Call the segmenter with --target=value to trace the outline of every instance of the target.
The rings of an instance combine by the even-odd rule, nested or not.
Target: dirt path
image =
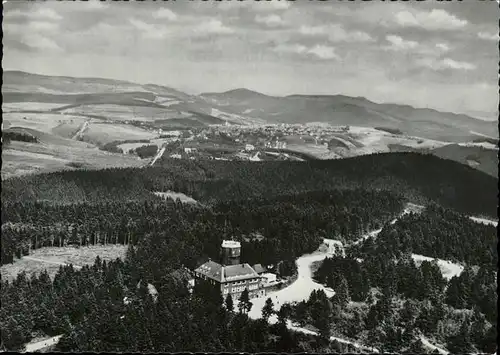
[[[490,224],[495,226],[495,228],[498,224],[498,221],[493,220],[484,218],[470,216],[468,217],[478,223],[486,224]]]
[[[86,129],[88,129],[89,123],[90,125],[91,118],[86,121],[85,121],[79,130],[72,138],[74,140],[82,139],[81,138]]]
[[[429,342],[424,336],[420,336],[422,337],[420,338],[424,346],[433,351],[437,349],[440,354],[445,355],[449,354],[449,352],[448,351],[438,347]]]
[[[287,303],[299,302],[308,299],[313,290],[323,290],[328,297],[332,297],[336,292],[314,281],[312,275],[311,265],[315,262],[322,260],[334,254],[336,248],[331,246],[341,246],[341,242],[325,238],[324,243],[330,246],[327,251],[303,255],[296,260],[298,275],[296,281],[284,289],[269,294],[263,297],[255,298],[251,300],[253,304],[252,308],[248,315],[251,319],[257,319],[261,318],[261,312],[267,298],[272,298],[275,311],[279,310],[282,304]],[[341,343],[350,344],[359,349],[371,352],[378,353],[377,349],[365,346],[352,341],[331,336],[330,340],[335,340]],[[287,327],[292,330],[306,334],[317,335],[314,331],[295,326],[288,320]],[[276,323],[278,320],[275,314],[268,320],[272,324]]]
[[[323,290],[328,297],[332,297],[336,292],[314,281],[312,275],[311,265],[315,262],[320,261],[336,253],[336,249],[340,248],[342,254],[345,255],[344,247],[340,241],[325,239],[324,244],[328,245],[327,251],[303,255],[296,260],[298,275],[296,281],[285,288],[276,292],[271,293],[263,297],[255,298],[251,300],[253,304],[252,308],[248,315],[251,319],[257,319],[261,318],[261,311],[265,304],[266,298],[271,298],[273,302],[275,311],[279,310],[282,304],[287,303],[299,302],[308,299],[313,290]],[[378,349],[370,347],[345,339],[335,337],[331,336],[330,341],[334,340],[345,344],[349,344],[361,350],[378,353]],[[306,334],[317,335],[317,333],[307,329],[294,326],[289,320],[286,325],[289,329]],[[368,238],[375,237],[380,233],[382,229],[378,229],[368,233],[350,245],[354,245],[360,243]],[[390,223],[393,224],[402,216],[413,210],[413,206],[409,204],[397,218],[393,219]],[[278,321],[277,316],[274,315],[269,318],[269,323],[273,324]]]
[[[382,228],[375,230],[368,233],[362,236],[362,237],[355,241],[351,243],[346,245],[346,247],[357,245],[370,238],[376,237],[382,230]],[[407,204],[405,208],[401,214],[396,218],[390,221],[390,225],[395,224],[398,219],[414,210],[412,206],[416,206],[412,204]]]
[[[165,147],[162,147],[158,152],[151,162],[150,165],[151,166],[153,166],[156,161],[163,155],[165,151]]]

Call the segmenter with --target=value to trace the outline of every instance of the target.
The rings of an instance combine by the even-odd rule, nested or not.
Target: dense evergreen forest
[[[370,240],[363,244],[359,252],[359,256],[379,254],[388,257],[396,257],[410,251],[414,253],[437,258],[496,269],[498,261],[497,244],[497,230],[495,226],[478,223],[465,216],[450,210],[434,205],[429,205],[422,214],[411,213],[400,218],[395,224],[386,226],[377,237],[376,241]]]
[[[477,225],[461,214],[496,216],[496,179],[459,164],[425,155],[403,153],[374,155],[334,161],[286,162],[251,162],[199,161],[162,159],[161,166],[135,169],[76,170],[2,180],[2,264],[9,264],[34,249],[49,246],[108,244],[128,244],[127,258],[107,263],[97,259],[93,265],[76,270],[69,266],[61,268],[53,280],[45,273],[30,277],[21,273],[13,283],[2,281],[0,318],[2,349],[16,350],[38,334],[54,335],[65,334],[58,346],[59,351],[112,351],[165,352],[186,351],[305,352],[352,352],[356,349],[326,341],[328,334],[339,334],[388,351],[419,349],[418,337],[420,333],[455,350],[464,344],[467,350],[490,351],[496,335],[496,278],[492,272],[498,260],[494,249],[495,232],[492,227]],[[321,264],[315,275],[317,281],[332,287],[337,293],[331,300],[322,292],[314,292],[307,302],[282,306],[278,314],[279,324],[270,326],[264,320],[248,320],[244,306],[238,313],[221,306],[221,296],[208,288],[198,287],[190,294],[184,279],[177,276],[184,267],[193,268],[210,258],[219,259],[222,239],[233,238],[242,242],[242,262],[272,265],[280,276],[294,275],[296,258],[317,249],[324,237],[349,242],[376,228],[384,228],[374,243],[368,241],[349,250],[346,258],[333,257]],[[411,252],[462,261],[471,264],[460,276],[446,282],[434,263],[424,263],[418,268],[409,256]],[[431,206],[421,215],[411,214],[392,225],[386,223],[399,215],[407,201],[425,204],[432,202],[446,207]],[[183,192],[198,200],[200,204],[187,204],[155,196],[152,192],[169,190]],[[320,337],[289,332],[284,324],[287,318],[318,328]],[[158,299],[153,298],[147,290],[150,283],[158,290]]]
[[[136,154],[142,159],[155,156],[158,150],[158,146],[156,145],[144,145],[146,146],[141,146],[136,148],[129,151],[129,154]]]
[[[83,203],[73,204],[56,204],[48,202],[8,202],[2,205],[2,263],[8,263],[33,249],[45,246],[79,245],[117,243],[131,245],[125,264],[133,263],[133,276],[130,268],[122,267],[120,261],[113,265],[121,271],[105,278],[110,282],[123,279],[126,291],[132,287],[125,281],[133,278],[132,285],[141,280],[154,284],[160,292],[172,273],[184,266],[194,268],[209,258],[218,259],[222,239],[231,237],[243,241],[242,261],[275,266],[275,271],[283,277],[293,274],[295,258],[318,248],[324,237],[336,237],[349,240],[395,216],[403,209],[404,198],[385,191],[358,190],[337,190],[262,198],[237,202],[222,202],[213,206],[190,205],[171,200],[154,200],[122,202],[116,201],[104,201],[100,204]],[[98,311],[68,319],[61,316],[61,321],[55,322],[53,303],[47,305],[43,302],[64,302],[55,296],[49,301],[44,292],[32,292],[31,282],[21,275],[14,283],[26,285],[30,300],[19,302],[21,296],[13,291],[16,287],[5,283],[2,289],[2,303],[5,304],[3,329],[7,329],[2,340],[6,348],[13,349],[29,339],[32,332],[41,331],[50,335],[72,329],[71,336],[78,340],[68,345],[69,339],[62,342],[69,349],[104,351],[114,349],[99,327],[85,328],[92,324],[106,324],[111,321]],[[76,299],[85,297],[103,307],[112,308],[101,312],[107,314],[122,308],[113,304],[122,299],[125,291],[104,291],[98,278],[92,281],[67,281],[69,287],[76,288],[75,282],[87,285],[80,290],[91,295],[75,295]],[[98,261],[94,267],[77,271],[63,267],[54,281],[54,289],[60,277],[92,278],[101,266]],[[72,302],[70,297],[67,302],[58,315],[80,313],[81,303]],[[151,349],[182,349],[188,351],[197,348],[185,348],[176,337],[169,348],[158,340]],[[113,303],[102,305],[100,299],[102,294],[115,294]],[[82,347],[88,337],[95,339],[95,348]],[[260,351],[280,351],[273,342],[270,348],[258,347]],[[272,327],[267,331],[281,334],[282,328]],[[44,324],[51,324],[48,329],[34,319],[45,318]],[[35,305],[37,312],[30,312],[26,304]],[[262,237],[256,240],[247,237],[257,233]],[[41,283],[51,283],[41,274]],[[193,347],[205,343],[189,342]],[[233,348],[214,347],[214,351]],[[193,319],[193,327],[202,326]],[[102,317],[91,322],[91,316]],[[69,291],[66,287],[61,294]],[[201,346],[198,350],[209,349]],[[252,349],[241,347],[234,349]]]
[[[150,192],[172,190],[185,193],[204,203],[216,203],[222,200],[240,200],[262,196],[273,196],[311,191],[358,188],[387,190],[403,194],[413,203],[426,204],[431,201],[466,214],[496,216],[498,179],[458,163],[433,156],[414,153],[385,153],[335,160],[296,162],[283,161],[261,162],[227,161],[194,161],[162,158],[157,164],[162,165],[140,169],[109,169],[97,171],[70,171],[8,179],[2,182],[2,201],[17,201],[41,200],[59,203],[91,202],[99,203],[105,200],[151,200],[156,197]]]
[[[324,237],[333,237],[346,240],[356,238],[365,231],[378,226],[401,211],[403,207],[403,198],[384,191],[359,190],[353,190],[305,193],[300,195],[289,195],[266,199],[262,198],[243,202],[224,202],[209,208],[195,205],[183,204],[178,201],[164,200],[137,202],[103,202],[99,204],[84,203],[56,205],[45,202],[18,202],[2,204],[2,264],[9,263],[32,250],[45,246],[83,245],[115,243],[136,245],[141,240],[160,244],[164,241],[182,243],[187,249],[180,248],[175,259],[191,268],[206,257],[218,258],[220,244],[224,238],[235,238],[243,242],[243,260],[252,263],[274,264],[281,260],[293,260],[298,256],[316,249]],[[245,236],[258,231],[265,239],[248,241]],[[151,252],[163,251],[160,247]]]
[[[30,134],[25,133],[21,132],[11,131],[6,131],[2,132],[2,140],[3,144],[8,144],[12,141],[18,141],[34,143],[38,143],[38,138]]]
[[[145,282],[134,270],[140,270],[140,266],[135,264],[139,259],[129,255],[125,262],[118,260],[108,263],[96,260],[95,264],[76,271],[70,266],[61,268],[52,282],[46,272],[37,277],[27,278],[23,273],[11,284],[2,281],[2,306],[0,314],[2,348],[15,351],[32,337],[33,328],[48,335],[65,334],[57,346],[56,351],[73,352],[177,352],[181,351],[228,352],[301,352],[305,351],[330,352],[347,352],[353,349],[337,344],[320,343],[314,337],[291,332],[281,324],[270,326],[263,320],[250,320],[244,312],[238,313],[224,308],[221,295],[198,287],[191,296],[183,282],[168,274],[168,267],[161,283],[157,284],[158,296],[152,297]],[[135,253],[130,249],[129,254]]]
[[[411,213],[400,218],[395,224],[386,224],[376,239],[367,239],[360,247],[354,246],[349,249],[346,258],[336,257],[324,259],[315,273],[316,280],[334,289],[336,294],[331,301],[333,305],[329,331],[369,343],[389,352],[415,351],[423,349],[418,337],[422,335],[444,346],[453,353],[483,352],[490,353],[496,350],[497,290],[496,269],[497,265],[496,242],[496,227],[475,223],[465,216],[438,206],[429,206],[420,214]],[[452,259],[466,263],[464,272],[448,281],[442,275],[437,262],[424,261],[418,268],[411,257],[411,252],[439,258]],[[302,323],[316,324],[311,314],[313,300],[296,305],[293,309],[294,319]],[[361,302],[362,308],[356,307],[348,301]]]

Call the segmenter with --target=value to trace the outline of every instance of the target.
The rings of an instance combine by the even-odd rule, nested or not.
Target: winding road
[[[275,311],[278,311],[282,304],[287,303],[299,302],[308,299],[313,290],[323,290],[328,297],[334,296],[335,292],[316,282],[312,278],[312,274],[311,265],[315,262],[320,261],[330,256],[334,255],[336,247],[343,244],[339,241],[328,239],[324,239],[324,244],[328,245],[327,251],[303,255],[296,260],[298,275],[296,281],[287,287],[276,292],[271,293],[263,297],[255,298],[251,300],[253,305],[251,310],[247,315],[253,319],[258,319],[262,317],[261,311],[265,304],[266,298],[272,298]],[[359,349],[371,352],[378,353],[377,349],[369,347],[344,339],[331,336],[330,340],[334,340],[340,343],[349,344]],[[317,335],[316,332],[303,328],[294,326],[291,321],[287,321],[287,327],[291,330],[312,335]],[[277,316],[274,315],[269,318],[269,323],[273,324],[278,321]]]
[[[323,290],[329,298],[336,292],[314,281],[312,275],[311,265],[315,262],[323,260],[327,257],[333,256],[339,249],[344,256],[345,254],[344,247],[340,241],[325,238],[323,244],[327,245],[326,251],[321,252],[319,251],[299,257],[296,261],[298,273],[297,279],[291,284],[285,288],[262,297],[252,299],[252,308],[248,315],[251,319],[258,319],[262,317],[261,312],[267,298],[272,298],[275,311],[278,311],[282,304],[304,301],[308,299],[313,290]],[[55,344],[59,341],[62,335],[35,343],[30,344],[26,344],[26,352],[31,352],[39,350]],[[379,353],[378,349],[370,347],[348,340],[331,336],[329,340],[351,345],[359,349],[375,353]],[[317,333],[308,329],[295,326],[289,319],[286,326],[291,330],[312,335],[317,335]],[[366,234],[346,247],[358,244],[369,238],[375,237],[380,233],[382,229],[377,229]],[[424,345],[431,349],[437,349],[442,355],[449,354],[446,350],[439,348],[432,344],[427,339],[421,338]],[[54,264],[66,265],[68,264],[39,259],[25,256],[24,258],[31,260]],[[407,206],[399,216],[389,223],[394,224],[397,219],[413,210],[411,206]],[[498,224],[494,221],[481,219],[474,217],[470,217],[478,222],[485,223]],[[269,318],[269,324],[275,324],[278,320],[276,314]],[[163,153],[164,147],[151,163],[151,166]],[[431,259],[422,256],[421,259]],[[74,265],[75,269],[80,267]]]
[[[88,127],[92,119],[91,118],[89,119],[83,123],[83,124],[76,134],[71,138],[74,140],[81,139],[83,134]]]
[[[275,311],[278,311],[281,306],[285,303],[290,303],[304,301],[308,299],[313,290],[323,290],[329,298],[336,293],[332,290],[327,288],[323,285],[317,283],[313,280],[311,266],[315,262],[320,261],[335,254],[337,248],[340,248],[341,253],[345,255],[344,247],[340,241],[329,239],[324,239],[324,244],[328,246],[325,252],[316,252],[299,257],[296,262],[298,273],[297,279],[289,286],[276,292],[271,293],[263,297],[255,298],[251,300],[253,305],[251,310],[247,315],[253,319],[258,319],[262,317],[262,309],[267,298],[271,298],[273,302]],[[367,351],[375,353],[379,353],[378,349],[370,347],[348,340],[331,336],[330,341],[334,340],[340,343],[349,344],[361,350]],[[367,233],[354,242],[347,245],[345,247],[359,244],[369,238],[375,237],[381,232],[382,228]],[[317,335],[317,333],[308,329],[294,326],[291,321],[287,321],[287,327],[291,330],[312,335]],[[401,214],[389,223],[394,224],[400,217],[415,210],[415,207],[424,207],[411,204],[407,205]],[[422,340],[427,347],[439,350],[441,354],[447,354],[446,351],[435,346],[425,339]],[[274,315],[269,318],[269,323],[274,324],[278,321],[277,316]]]

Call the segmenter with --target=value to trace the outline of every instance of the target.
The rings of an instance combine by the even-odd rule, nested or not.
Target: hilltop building
[[[251,144],[246,144],[245,147],[245,151],[253,151],[255,150],[255,146]]]
[[[265,296],[265,290],[263,287],[263,279],[256,270],[247,263],[240,263],[241,246],[240,242],[228,240],[224,240],[222,244],[222,264],[210,260],[194,270],[195,279],[209,280],[213,284],[219,286],[224,299],[229,293],[235,301],[240,297],[242,292],[248,288],[250,298]]]

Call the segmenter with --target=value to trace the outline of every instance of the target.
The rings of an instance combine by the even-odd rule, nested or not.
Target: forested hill
[[[227,200],[235,200],[322,190],[362,188],[367,189],[382,189],[404,194],[411,202],[425,204],[431,201],[467,214],[497,217],[497,185],[498,179],[458,163],[433,156],[414,153],[383,153],[338,160],[295,162],[284,161],[264,162],[224,161],[198,161],[167,159],[159,160],[159,166],[141,169],[132,168],[85,171],[67,171],[8,179],[2,182],[2,200],[4,205],[12,202],[45,201],[56,203],[98,203],[104,201],[143,201],[157,198],[150,192],[172,190],[182,192],[206,203]]]

